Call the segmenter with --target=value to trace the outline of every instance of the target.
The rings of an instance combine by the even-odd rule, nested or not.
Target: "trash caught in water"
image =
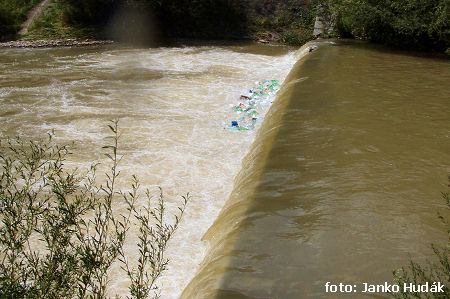
[[[246,131],[253,130],[258,122],[262,117],[267,108],[272,102],[281,85],[278,80],[266,80],[261,82],[256,82],[256,87],[248,90],[246,93],[240,96],[238,105],[232,105],[232,111],[236,114],[235,118],[227,122],[226,128],[231,131]]]

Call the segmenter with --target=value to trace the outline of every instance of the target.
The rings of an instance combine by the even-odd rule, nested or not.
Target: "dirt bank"
[[[57,39],[55,40],[24,40],[12,41],[0,43],[0,48],[38,48],[59,47],[77,47],[88,46],[110,44],[114,41],[106,40],[79,39]]]

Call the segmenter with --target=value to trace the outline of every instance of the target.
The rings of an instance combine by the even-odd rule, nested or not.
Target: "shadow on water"
[[[345,42],[334,45],[323,45],[294,67],[260,131],[252,150],[246,158],[232,194],[224,209],[204,238],[210,243],[210,251],[199,272],[184,292],[182,298],[313,298],[334,297],[323,292],[326,281],[356,285],[357,291],[351,298],[384,298],[386,294],[362,294],[363,283],[392,283],[392,271],[406,264],[410,255],[422,260],[433,256],[429,243],[441,244],[446,241],[446,231],[435,215],[441,205],[439,194],[445,184],[450,168],[450,137],[448,112],[450,92],[445,86],[450,80],[450,62],[420,57],[402,56],[363,45]]]

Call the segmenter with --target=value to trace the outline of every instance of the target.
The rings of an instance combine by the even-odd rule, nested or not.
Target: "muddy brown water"
[[[87,167],[94,161],[105,162],[101,149],[109,133],[106,127],[108,119],[120,118],[123,160],[120,187],[127,188],[131,174],[138,174],[144,187],[161,186],[166,193],[169,209],[176,207],[179,195],[189,192],[194,196],[168,251],[169,269],[161,279],[162,298],[306,298],[342,297],[324,294],[324,282],[359,284],[392,282],[391,271],[407,264],[410,255],[420,262],[432,257],[430,243],[442,244],[446,239],[446,231],[436,216],[444,207],[439,193],[445,189],[450,168],[450,90],[450,65],[448,61],[389,52],[355,43],[325,43],[292,67],[303,53],[292,49],[251,44],[220,44],[134,49],[112,47],[47,49],[0,49],[0,137],[20,135],[33,140],[54,129],[57,143],[75,142],[76,152],[66,164],[70,167]],[[291,70],[285,84],[257,133],[233,133],[223,129],[223,122],[230,119],[230,105],[235,104],[240,94],[259,80],[270,79],[284,80]],[[127,280],[116,267],[111,272],[111,293],[127,294]],[[126,246],[130,253],[135,249],[132,239]]]
[[[437,217],[437,212],[447,214],[440,192],[448,190],[447,176],[450,172],[450,61],[396,53],[358,43],[338,42],[323,45],[295,65],[263,124],[236,180],[236,184],[228,202],[204,238],[210,243],[210,249],[197,275],[183,293],[182,298],[386,298],[388,294],[362,294],[363,284],[393,283],[392,271],[408,264],[410,256],[419,263],[434,257],[430,244],[445,245],[448,240],[446,228]],[[356,292],[348,295],[325,293],[325,282],[356,285]]]
[[[74,154],[69,157],[66,166],[86,169],[92,162],[101,162],[105,169],[107,164],[101,148],[109,142],[107,124],[110,119],[120,118],[121,136],[118,150],[123,156],[119,189],[128,190],[132,173],[139,177],[142,187],[154,191],[157,185],[163,188],[169,211],[174,211],[182,196],[189,191],[192,196],[182,223],[170,244],[166,255],[170,260],[170,265],[158,284],[162,291],[162,298],[177,298],[194,275],[206,252],[206,244],[200,239],[217,216],[233,187],[233,180],[254,138],[255,132],[242,133],[230,132],[224,129],[224,124],[235,118],[230,105],[237,105],[240,94],[255,86],[256,81],[275,79],[283,81],[298,58],[297,50],[284,47],[276,47],[247,43],[188,43],[180,41],[177,46],[135,49],[112,46],[84,48],[27,49],[0,49],[0,139],[18,135],[31,139],[42,138],[53,129],[57,143],[75,143]],[[124,297],[127,293],[128,279],[120,270],[119,265],[115,265],[110,274],[110,295],[117,293]],[[132,261],[137,256],[136,237],[132,234],[126,248]],[[124,202],[116,202],[115,207],[118,214],[125,209]]]

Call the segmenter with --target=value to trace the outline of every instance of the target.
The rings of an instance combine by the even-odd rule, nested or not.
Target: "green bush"
[[[1,40],[13,37],[18,31],[21,25],[26,19],[26,13],[40,0],[0,0],[0,40]]]
[[[66,158],[70,153],[69,147],[55,145],[51,137],[45,142],[25,141],[21,139],[9,140],[1,145],[0,160],[0,298],[106,298],[108,282],[108,272],[112,264],[117,261],[121,262],[130,280],[129,292],[132,298],[158,297],[156,283],[162,272],[166,270],[168,262],[164,255],[167,244],[180,223],[189,195],[184,196],[173,224],[167,223],[164,199],[161,192],[154,205],[148,190],[146,194],[146,204],[141,204],[139,181],[134,176],[130,190],[126,193],[116,190],[116,182],[119,175],[118,134],[117,121],[109,126],[112,132],[110,145],[105,146],[106,154],[111,163],[105,183],[99,186],[96,182],[96,164],[84,173],[66,170],[64,166]],[[132,225],[138,226],[138,257],[136,263],[130,263],[129,256],[124,250],[123,246]],[[128,206],[128,212],[118,215],[113,212],[113,208],[120,200]]]
[[[241,1],[223,0],[134,0],[130,1],[118,0],[92,0],[80,2],[73,0],[59,0],[62,6],[63,23],[77,27],[99,28],[100,33],[108,25],[112,16],[122,9],[138,7],[141,12],[145,12],[153,18],[152,23],[157,25],[162,34],[169,37],[214,38],[229,38],[271,36],[284,36],[285,42],[298,45],[310,39],[310,33],[306,34],[306,27],[312,31],[314,20],[313,6],[307,1],[301,0],[279,1],[267,1],[245,0]]]
[[[55,1],[48,6],[39,19],[37,19],[29,29],[27,34],[22,38],[31,40],[40,39],[69,38],[91,38],[96,36],[96,31],[93,27],[86,25],[74,24],[70,24],[64,21],[66,17],[63,13],[67,7],[63,2]]]
[[[312,34],[315,18],[315,13],[314,8],[316,4],[312,1],[293,0],[289,1],[258,1],[248,0],[248,7],[246,11],[248,23],[248,34],[251,36],[264,37],[268,35],[276,36],[280,36],[279,42],[297,46],[302,45],[313,38]]]
[[[304,44],[313,39],[313,34],[312,36],[313,30],[310,28],[300,27],[295,29],[287,30],[282,34],[282,41],[287,44],[291,45],[300,46]]]
[[[88,0],[81,1],[75,0],[54,0],[52,4],[30,30],[28,38],[51,38],[84,37],[88,36],[100,38],[109,37],[111,22],[116,17],[125,11],[137,11],[143,16],[152,20],[146,24],[153,24],[151,29],[127,27],[126,34],[133,34],[137,31],[141,30],[157,36],[199,38],[220,39],[227,38],[259,38],[263,36],[270,36],[269,40],[279,41],[299,45],[310,39],[306,37],[306,27],[312,30],[315,18],[312,1],[302,0],[278,0],[268,1],[246,0],[239,1],[227,0]],[[10,20],[9,7],[2,11],[0,5],[0,24],[5,17],[8,24],[15,24],[7,30],[13,33],[17,31],[23,19],[14,21]],[[13,4],[14,0],[0,0]],[[128,25],[132,26],[133,20],[129,20]],[[34,4],[37,0],[27,1]],[[31,3],[25,11],[32,7]]]
[[[325,2],[331,7],[331,13],[337,14],[338,20],[337,27],[340,35],[346,37],[351,36],[393,46],[407,49],[430,50],[445,52],[450,46],[450,0],[382,0],[378,1],[364,0],[331,0]]]

